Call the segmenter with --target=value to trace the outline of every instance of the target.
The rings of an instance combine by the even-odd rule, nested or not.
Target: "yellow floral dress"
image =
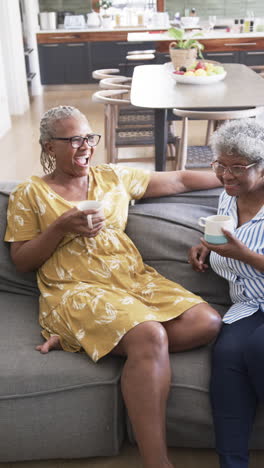
[[[87,199],[102,200],[106,221],[105,226],[95,238],[87,238],[70,232],[63,238],[54,253],[38,270],[37,277],[40,293],[40,311],[39,318],[43,336],[47,339],[54,334],[59,335],[63,350],[75,352],[83,349],[95,361],[109,353],[129,330],[140,323],[152,320],[162,322],[175,318],[194,305],[203,302],[201,298],[189,292],[179,285],[163,277],[152,268],[144,264],[138,251],[133,243],[124,232],[127,220],[129,200],[142,197],[147,187],[150,175],[147,171],[116,165],[102,165],[89,168],[89,187]],[[37,236],[62,214],[73,207],[77,203],[65,200],[51,189],[44,180],[36,176],[32,177],[20,185],[11,193],[8,208],[8,225],[4,241],[12,242],[30,240]]]

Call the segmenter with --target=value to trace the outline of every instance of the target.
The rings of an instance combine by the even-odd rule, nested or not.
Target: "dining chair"
[[[140,65],[145,65],[149,63],[153,64],[154,63],[156,62],[156,50],[154,49],[150,49],[146,50],[133,50],[128,52],[125,59],[125,64],[123,65],[124,69],[126,75],[132,75],[134,67]]]
[[[121,106],[119,110],[118,121],[118,126],[125,125],[144,125],[148,124],[150,125],[154,125],[154,113],[153,109],[146,109],[137,107],[130,104],[126,107]],[[100,88],[107,89],[119,89],[130,90],[131,86],[132,78],[128,77],[118,76],[114,76],[116,77],[107,78],[100,80],[99,84]]]
[[[209,143],[210,131],[220,125],[223,121],[255,117],[263,113],[263,107],[252,107],[254,108],[235,110],[225,110],[205,111],[201,110],[197,111],[173,108],[173,114],[182,119],[182,125],[181,136],[176,159],[176,169],[179,170],[194,168],[210,167],[210,163],[213,158],[213,153]],[[207,128],[206,145],[202,146],[188,146],[188,119],[197,120],[205,120],[211,123]]]
[[[132,106],[130,100],[130,91],[123,89],[103,89],[94,93],[92,97],[93,102],[104,104],[105,122],[106,122],[105,131],[105,144],[108,163],[125,162],[146,162],[147,157],[132,157],[126,158],[118,157],[118,149],[121,147],[131,147],[150,146],[154,145],[155,136],[154,133],[154,126],[148,122],[140,122],[134,123],[132,127],[130,122],[121,126],[118,120],[119,112],[122,107]],[[172,134],[171,129],[168,132],[168,159],[173,160],[175,165],[175,158],[178,150],[179,138]]]

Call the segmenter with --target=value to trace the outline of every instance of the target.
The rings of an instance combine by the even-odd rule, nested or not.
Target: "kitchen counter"
[[[216,30],[210,33],[206,32],[201,32],[202,36],[196,37],[200,40],[221,39],[234,39],[238,38],[240,39],[245,38],[249,39],[260,38],[264,38],[264,32],[240,33],[236,34],[231,32],[219,32]],[[151,40],[160,41],[171,41],[176,40],[170,37],[166,31],[162,33],[158,32],[157,33],[153,32],[146,31],[144,32],[129,32],[127,38],[128,41],[147,41]],[[186,34],[186,38],[187,37],[193,36],[195,33],[191,34]]]
[[[56,33],[60,34],[71,33],[85,33],[90,32],[88,33],[99,32],[107,32],[112,34],[112,33],[117,31],[128,32],[128,31],[135,32],[139,32],[143,33],[151,31],[155,31],[159,32],[163,30],[166,32],[168,28],[157,28],[155,27],[151,28],[136,26],[127,26],[123,27],[117,27],[107,28],[99,27],[87,28],[89,27],[82,29],[80,28],[76,29],[72,29],[40,30],[36,31],[36,34],[41,34]]]
[[[111,42],[117,41],[130,42],[156,42],[156,51],[163,52],[168,51],[168,44],[175,40],[167,34],[167,29],[155,28],[148,30],[145,28],[125,27],[108,29],[103,28],[77,29],[68,29],[46,30],[37,31],[36,34],[38,44],[53,43],[102,42],[100,41]],[[198,39],[204,45],[206,50],[210,51],[231,50],[239,50],[247,48],[249,50],[264,50],[264,32],[256,32],[235,34],[231,32],[225,32],[216,30],[209,33],[205,31]],[[186,34],[187,37],[191,34]]]
[[[106,28],[98,27],[99,28],[73,29],[42,30],[36,32],[36,35],[38,44],[51,43],[57,42],[61,43],[66,42],[90,42],[105,41],[109,42],[114,41],[127,41],[127,36],[131,31],[142,34],[146,33],[146,28],[134,27],[127,27],[107,29]],[[163,28],[154,28],[150,30],[156,35],[156,32],[160,32]],[[155,39],[145,39],[145,40],[152,41]],[[166,32],[167,28],[163,30]]]
[[[204,52],[212,53],[213,52],[225,52],[250,51],[253,53],[264,50],[264,32],[241,33],[237,34],[230,32],[220,31],[216,30],[210,33],[203,31],[201,36],[197,37],[200,43],[204,45]],[[141,42],[153,40],[156,44],[156,50],[161,53],[168,52],[169,43],[176,40],[168,35],[167,31],[162,33],[148,32],[129,32],[127,36],[127,41],[132,42],[136,41]],[[186,38],[192,36],[196,33],[191,34],[186,34]],[[263,63],[262,58],[260,63]]]

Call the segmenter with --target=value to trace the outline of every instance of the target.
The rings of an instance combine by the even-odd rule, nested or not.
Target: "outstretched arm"
[[[148,186],[143,198],[163,196],[196,190],[200,190],[213,188],[222,186],[216,175],[211,171],[197,171],[185,170],[183,171],[152,172]]]

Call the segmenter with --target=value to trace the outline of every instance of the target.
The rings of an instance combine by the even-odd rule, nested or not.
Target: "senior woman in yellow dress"
[[[37,270],[38,285],[40,290],[40,324],[47,342],[37,348],[43,353],[57,347],[73,352],[83,350],[95,361],[110,353],[126,357],[121,382],[123,396],[133,427],[145,468],[172,468],[168,458],[165,436],[165,412],[170,383],[169,351],[174,352],[185,350],[206,344],[212,341],[218,333],[221,321],[218,313],[199,297],[163,277],[152,268],[144,264],[138,250],[124,232],[127,220],[129,200],[173,194],[190,190],[215,187],[221,184],[212,172],[183,171],[152,173],[142,170],[116,165],[89,166],[101,136],[93,133],[85,116],[78,109],[68,106],[59,106],[44,113],[40,126],[41,160],[45,173],[43,177],[33,176],[15,189],[11,195],[8,210],[8,224],[5,240],[11,242],[11,256],[18,270],[23,272]],[[92,210],[80,211],[77,207],[78,201],[87,200],[101,200],[104,208],[104,217]],[[87,223],[87,215],[93,213],[94,226],[90,228]]]
[[[235,235],[225,231],[228,243],[219,245],[209,244],[203,240],[201,244],[191,249],[189,259],[196,271],[203,272],[207,267],[205,259],[211,250],[210,263],[215,272],[229,281],[230,295],[233,304],[223,318],[223,326],[214,347],[212,365],[211,395],[216,437],[216,446],[219,456],[221,468],[248,468],[249,458],[248,450],[249,440],[258,402],[264,401],[264,236],[264,128],[253,119],[225,123],[213,136],[212,144],[217,159],[211,165],[225,189],[220,197],[218,213],[222,215],[231,215],[235,223]]]

